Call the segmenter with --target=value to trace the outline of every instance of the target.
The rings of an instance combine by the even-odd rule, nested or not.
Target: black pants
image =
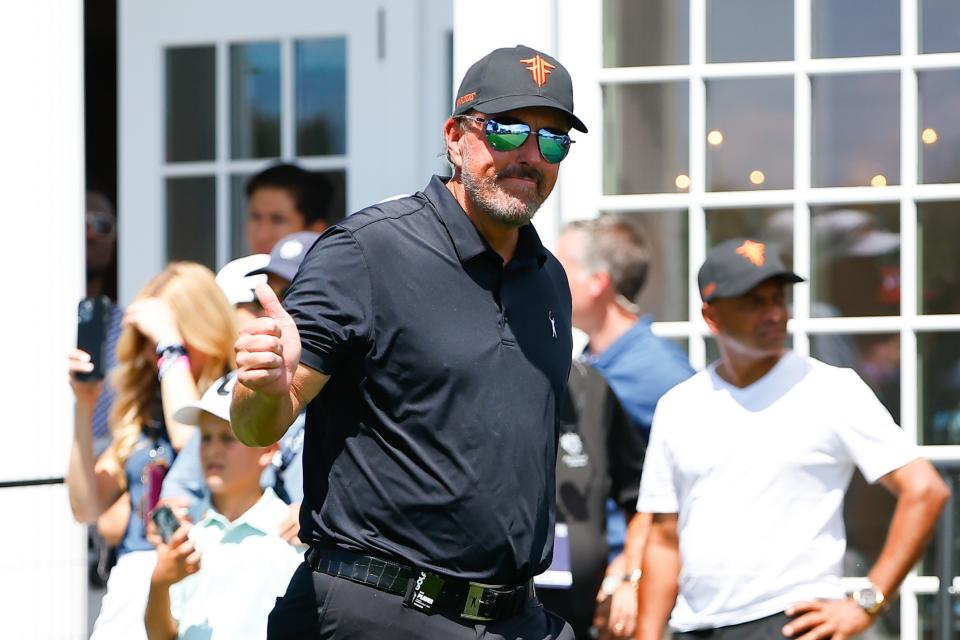
[[[453,615],[441,614],[426,614],[402,605],[403,597],[344,579],[316,572],[304,563],[295,571],[284,596],[278,599],[268,619],[267,640],[331,639],[410,640],[416,639],[485,640],[574,640],[572,629],[562,619],[546,611],[536,599],[531,600],[523,611],[511,618],[486,624],[476,624]]]
[[[792,618],[783,613],[740,624],[673,634],[673,639],[678,640],[785,640],[782,629]]]

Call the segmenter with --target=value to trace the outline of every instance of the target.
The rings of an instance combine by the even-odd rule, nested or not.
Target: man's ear
[[[718,335],[720,331],[719,325],[717,319],[717,312],[716,307],[707,302],[704,302],[701,309],[702,315],[709,329],[713,335]]]
[[[607,289],[612,287],[612,281],[609,273],[605,271],[596,271],[589,274],[589,290],[592,297],[597,298],[601,297]]]
[[[463,133],[460,123],[457,119],[452,118],[448,118],[444,125],[444,135],[448,159],[455,166],[455,171],[459,171],[462,166],[462,155],[460,151],[459,143]]]

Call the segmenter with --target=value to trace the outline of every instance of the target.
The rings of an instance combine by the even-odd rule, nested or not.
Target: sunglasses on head
[[[520,122],[507,122],[495,119],[469,115],[459,116],[483,125],[486,139],[493,149],[499,151],[511,151],[517,149],[524,144],[533,131],[528,124]],[[552,164],[556,164],[562,161],[568,153],[571,145],[574,141],[567,134],[545,128],[541,128],[535,133],[540,153],[544,160]]]

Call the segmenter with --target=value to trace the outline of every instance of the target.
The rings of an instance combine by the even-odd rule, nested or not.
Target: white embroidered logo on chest
[[[552,336],[556,340],[558,337],[556,329],[555,320],[552,310],[548,311],[548,318],[550,322],[551,326]]]

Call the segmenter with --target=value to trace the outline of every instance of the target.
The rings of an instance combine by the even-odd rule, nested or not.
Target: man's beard
[[[493,176],[473,174],[465,170],[462,171],[461,178],[464,190],[472,203],[493,219],[507,225],[518,227],[528,224],[545,199],[547,194],[543,194],[543,175],[533,168],[521,166],[513,166]],[[498,181],[510,177],[531,178],[536,181],[536,190],[534,194],[525,198],[509,193],[501,187]],[[463,161],[464,169],[469,165],[468,155],[465,151]]]

